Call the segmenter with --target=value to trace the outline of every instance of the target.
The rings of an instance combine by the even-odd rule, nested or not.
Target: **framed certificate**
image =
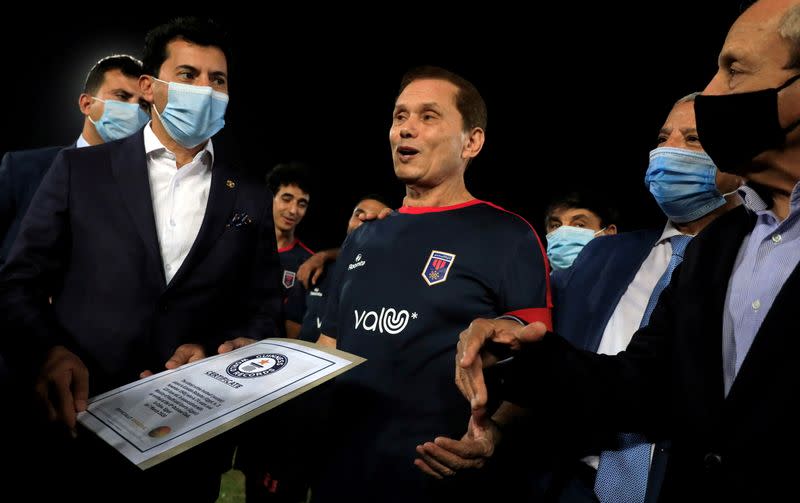
[[[211,357],[134,382],[91,398],[86,411],[78,415],[78,421],[143,470],[149,468],[228,430],[303,393],[365,361],[362,357],[303,341],[287,339],[266,339],[231,352]]]

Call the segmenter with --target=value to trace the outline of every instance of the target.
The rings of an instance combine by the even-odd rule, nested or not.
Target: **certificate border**
[[[216,421],[221,421],[227,416],[250,405],[329,368],[337,363],[322,356],[305,351],[296,345],[311,347],[317,350],[334,355],[348,362],[341,368],[320,379],[308,383],[280,397],[255,408],[230,421],[226,421],[191,439],[183,442],[137,464],[140,469],[144,470],[156,465],[209,439],[217,436],[329,380],[341,374],[366,360],[360,357],[333,348],[323,347],[316,344],[298,340],[274,338],[256,341],[302,353],[327,362],[327,366],[307,374],[267,394],[243,404],[221,415],[197,425],[169,439],[145,449],[141,449],[133,443],[115,427],[90,410],[85,412],[115,435],[141,454],[145,454],[150,451]],[[98,396],[92,403],[99,403],[124,391],[151,383],[159,377],[143,382],[134,382],[117,390]],[[202,363],[199,361],[180,368],[186,368]],[[290,346],[279,343],[284,341],[293,344]],[[163,379],[169,378],[168,374],[159,378]],[[119,452],[129,460],[123,452]]]

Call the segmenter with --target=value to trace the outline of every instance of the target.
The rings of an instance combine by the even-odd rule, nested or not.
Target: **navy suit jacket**
[[[605,329],[619,302],[663,232],[663,228],[654,228],[593,239],[586,245],[570,268],[554,272],[552,279],[554,302],[554,326],[556,331],[576,347],[588,351],[597,352]],[[575,451],[574,457],[565,459],[554,475],[552,492],[560,494],[559,501],[595,501],[591,480],[587,481],[579,474],[587,472],[579,460],[585,454],[591,452],[597,453],[604,447],[614,447],[615,437],[600,436],[579,441],[573,438]],[[648,482],[648,496],[646,501],[654,501],[663,477],[663,464],[667,461],[664,456],[666,444],[658,444]]]
[[[133,380],[144,370],[160,371],[177,347],[184,343],[201,343],[209,355],[216,353],[216,346],[226,339],[242,336],[258,339],[275,335],[280,303],[279,265],[272,216],[272,196],[262,183],[248,180],[228,156],[220,137],[214,140],[214,161],[206,214],[190,252],[170,283],[166,284],[155,225],[142,130],[125,139],[89,148],[61,150],[37,192],[6,264],[0,271],[0,313],[10,325],[0,343],[11,366],[31,368],[31,358],[40,360],[47,350],[60,343],[79,355],[90,370],[90,393],[94,394]],[[235,215],[251,217],[231,219]]]
[[[620,300],[662,233],[664,229],[650,229],[594,238],[586,245],[570,268],[553,272],[552,280],[555,311],[554,327],[559,334],[578,348],[596,352],[607,324]]]
[[[8,152],[4,155],[0,164],[0,267],[6,261],[12,244],[19,231],[21,222],[38,186],[58,153],[63,147],[58,146],[27,150]]]

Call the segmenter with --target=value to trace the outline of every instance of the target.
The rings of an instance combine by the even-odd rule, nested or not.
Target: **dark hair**
[[[162,63],[169,57],[167,53],[167,45],[177,39],[185,40],[201,46],[209,46],[218,47],[225,55],[229,70],[231,65],[231,48],[228,35],[221,26],[211,19],[206,19],[195,17],[181,17],[172,20],[149,31],[145,39],[145,44],[143,52],[143,61],[144,73],[148,75],[157,76]]]
[[[545,227],[547,227],[549,219],[554,212],[560,209],[567,209],[584,208],[596,214],[600,220],[600,223],[603,227],[614,224],[618,224],[619,219],[619,215],[618,211],[607,203],[604,199],[589,192],[574,191],[565,195],[552,199],[546,210],[545,219]]]
[[[357,199],[356,206],[365,200],[375,200],[390,208],[393,206],[388,202],[390,200],[381,194],[374,193],[370,193],[362,196]]]
[[[92,67],[87,76],[85,82],[83,92],[90,95],[95,95],[104,82],[105,78],[105,74],[109,71],[117,69],[121,71],[124,75],[138,79],[143,74],[143,65],[141,61],[129,55],[120,54],[105,57],[101,59]]]
[[[464,78],[448,70],[433,66],[422,66],[410,70],[403,76],[398,97],[407,86],[414,81],[424,79],[444,80],[455,85],[458,89],[455,99],[457,108],[462,116],[463,124],[463,130],[468,132],[477,127],[485,130],[487,125],[487,108],[483,99],[475,86]]]
[[[273,195],[277,193],[279,188],[282,186],[296,185],[303,191],[311,195],[312,193],[312,178],[310,168],[307,164],[299,161],[289,161],[291,162],[277,164],[266,176],[266,181],[269,188]]]

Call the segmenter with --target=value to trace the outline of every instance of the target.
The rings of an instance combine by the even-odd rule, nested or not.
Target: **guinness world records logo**
[[[260,377],[274,373],[285,367],[289,359],[284,355],[276,353],[264,353],[241,358],[227,367],[226,371],[230,376],[238,378],[253,378]]]

